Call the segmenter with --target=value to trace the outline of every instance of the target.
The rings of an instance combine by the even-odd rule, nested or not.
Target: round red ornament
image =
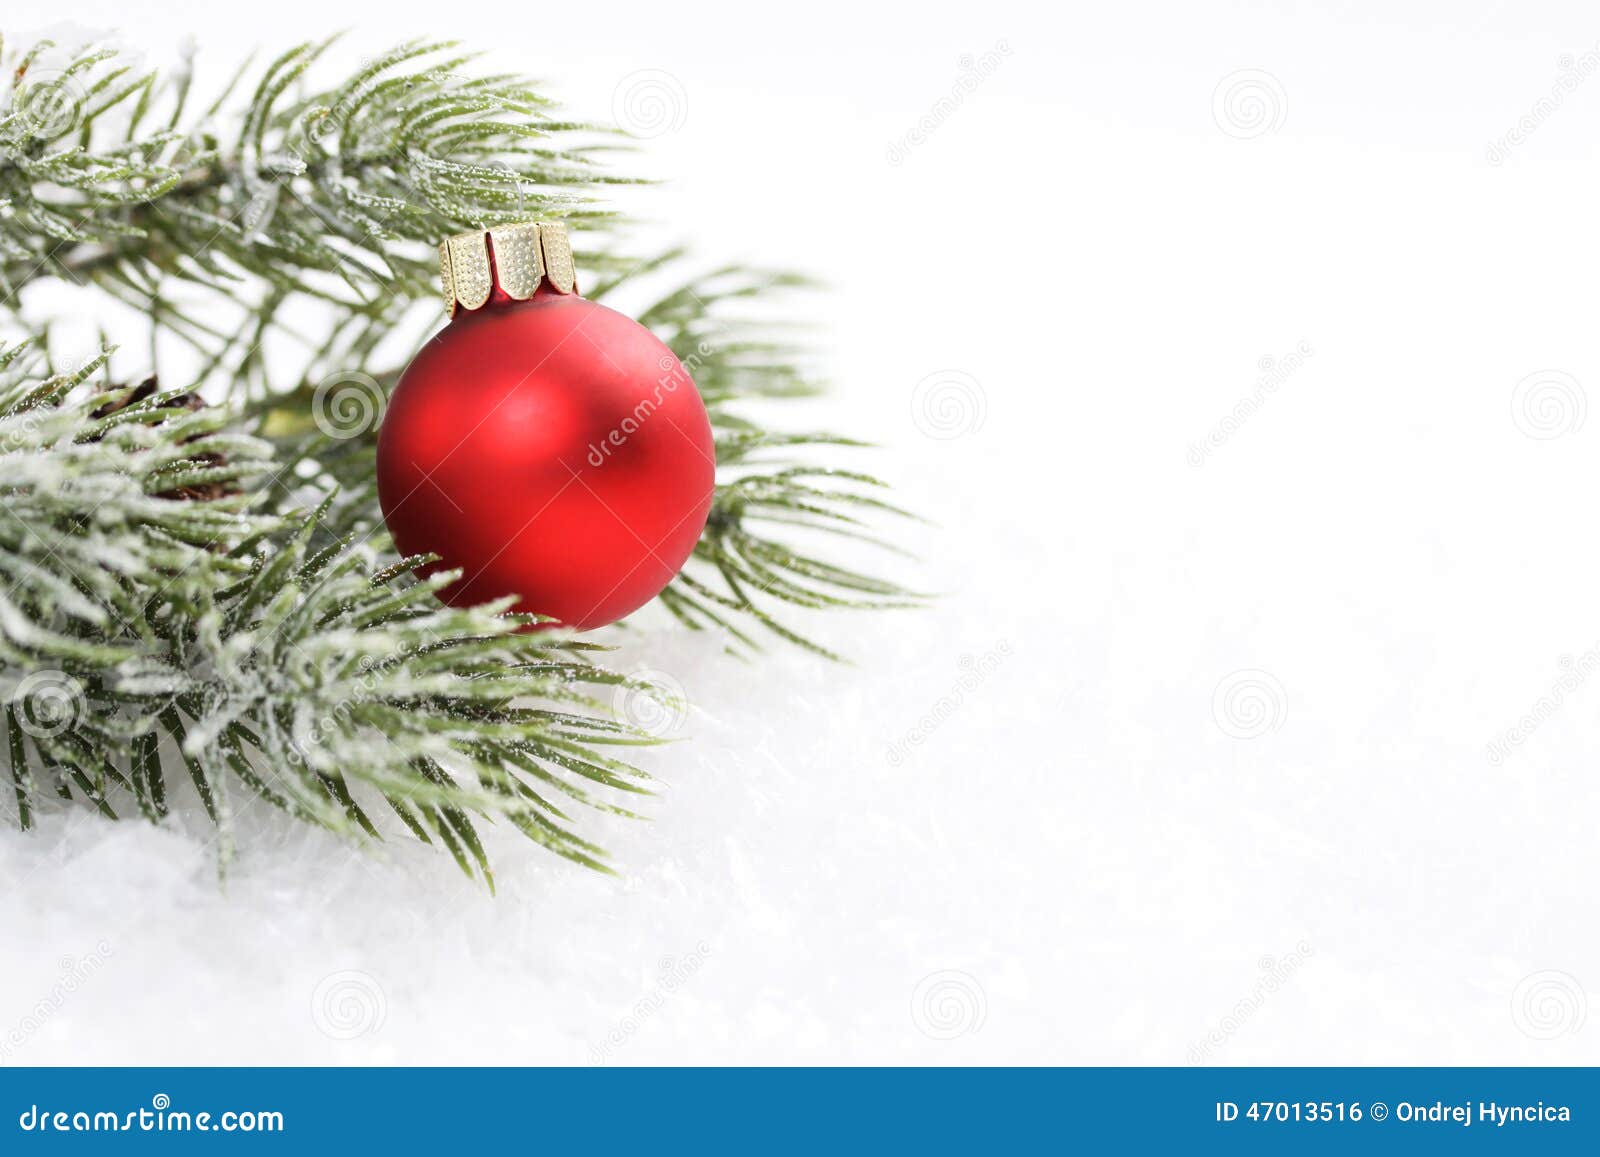
[[[564,226],[541,223],[494,228],[453,237],[440,248],[449,324],[414,357],[391,396],[378,436],[377,489],[386,524],[402,554],[434,553],[441,559],[418,573],[460,568],[463,575],[440,592],[450,605],[473,605],[512,594],[516,611],[547,615],[567,626],[588,630],[622,618],[658,595],[689,557],[704,527],[714,490],[714,441],[703,404],[688,372],[667,346],[634,320],[578,295]]]

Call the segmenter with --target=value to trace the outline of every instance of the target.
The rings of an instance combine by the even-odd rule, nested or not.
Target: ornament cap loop
[[[493,299],[521,301],[531,298],[542,282],[560,294],[576,292],[575,265],[564,221],[519,223],[471,231],[452,236],[439,246],[442,285],[447,315],[453,318],[458,308],[477,311]]]

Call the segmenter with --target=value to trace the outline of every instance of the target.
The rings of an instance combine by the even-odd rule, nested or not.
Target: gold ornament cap
[[[452,235],[439,246],[443,292],[447,314],[453,318],[458,308],[476,311],[488,303],[497,288],[509,299],[519,301],[530,299],[543,281],[560,294],[576,292],[575,267],[565,222],[520,222]]]

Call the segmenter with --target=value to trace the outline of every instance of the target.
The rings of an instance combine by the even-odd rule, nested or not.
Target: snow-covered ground
[[[379,858],[263,817],[222,892],[202,828],[57,816],[34,834],[0,833],[0,1058],[6,1063],[1303,1062],[1600,1063],[1600,934],[1593,916],[1600,792],[1600,539],[1600,422],[1583,420],[1600,378],[1594,196],[1600,99],[1593,14],[1578,4],[1422,4],[1366,17],[1305,6],[934,4],[897,17],[860,5],[813,4],[786,17],[731,5],[503,10],[488,33],[434,4],[288,0],[274,8],[284,40],[351,24],[356,51],[429,29],[498,46],[500,62],[545,75],[583,111],[605,117],[626,77],[652,69],[676,108],[641,157],[673,183],[639,204],[712,255],[805,264],[836,284],[823,310],[841,389],[801,419],[879,438],[871,463],[938,526],[903,531],[941,600],[929,611],[827,620],[819,628],[857,661],[843,668],[784,650],[751,665],[726,659],[713,639],[661,629],[628,637],[618,661],[670,673],[694,699],[680,742],[649,757],[667,786],[647,822],[593,827],[618,858],[619,880],[567,867],[510,835],[492,839],[501,894],[484,896],[439,855],[397,844]],[[159,56],[181,31],[147,0],[74,0],[82,24],[122,26]],[[218,70],[265,34],[220,9],[183,15]]]

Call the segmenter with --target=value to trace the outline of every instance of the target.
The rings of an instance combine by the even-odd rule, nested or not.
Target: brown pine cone
[[[194,486],[185,486],[158,492],[157,497],[175,500],[196,501],[208,501],[240,493],[236,483],[223,481]],[[118,396],[112,397],[92,412],[94,418],[107,417],[153,396],[159,389],[157,378],[152,376]],[[185,392],[168,400],[166,404],[196,411],[205,408],[206,404],[196,393]],[[219,453],[205,452],[194,456],[193,461],[202,465],[226,465],[226,456]],[[121,387],[111,387],[113,392]]]

